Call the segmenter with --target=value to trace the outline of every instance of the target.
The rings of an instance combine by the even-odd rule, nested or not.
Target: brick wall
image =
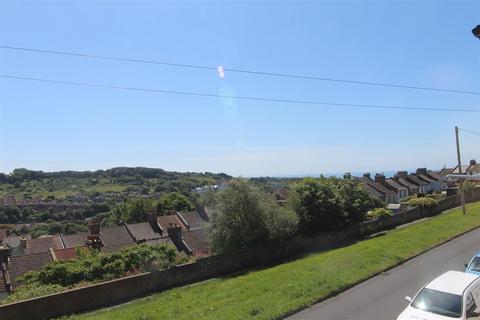
[[[442,211],[456,207],[460,205],[460,197],[456,195],[442,201],[438,207],[432,210],[423,210],[415,208],[405,213],[374,221],[366,222],[335,232],[320,234],[313,237],[300,237],[279,245],[266,247],[224,255],[220,255],[203,258],[194,263],[174,267],[167,270],[146,273],[51,295],[0,306],[0,320],[13,320],[24,319],[35,320],[46,319],[63,315],[88,311],[121,303],[156,292],[222,275],[255,266],[275,263],[296,257],[302,254],[344,245],[346,241],[372,234],[409,222],[425,217],[435,215]],[[476,188],[473,192],[466,197],[467,201],[480,201],[480,188]]]

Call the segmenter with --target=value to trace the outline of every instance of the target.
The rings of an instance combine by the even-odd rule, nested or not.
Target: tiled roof
[[[187,212],[181,212],[179,213],[184,219],[188,224],[189,228],[196,228],[201,226],[205,224],[207,221],[204,220],[197,211],[191,211]]]
[[[54,254],[56,259],[61,261],[65,261],[73,259],[77,257],[77,248],[62,248],[64,249],[59,249],[53,250]]]
[[[51,248],[56,249],[64,248],[63,243],[60,237],[61,236],[49,236],[51,237],[39,238],[35,239],[27,240],[25,252],[26,254],[30,254],[49,251],[48,250]]]
[[[362,182],[368,184],[368,185],[384,195],[389,194],[394,194],[395,192],[385,187],[379,183],[375,183],[377,182],[371,180],[364,177],[359,177],[358,179]]]
[[[419,185],[424,185],[428,184],[428,183],[420,179],[416,176],[413,174],[409,174],[408,176],[408,180],[414,184]]]
[[[87,238],[88,233],[76,233],[78,234],[61,235],[62,238],[66,248],[73,248],[83,246],[85,246]]]
[[[401,190],[407,189],[407,187],[403,186],[395,181],[391,179],[387,179],[386,181],[385,179],[385,183],[386,183],[392,187],[394,189],[398,191]]]
[[[417,174],[416,176],[421,179],[427,182],[428,183],[436,182],[435,180],[423,174]]]
[[[436,180],[440,181],[444,181],[446,179],[443,177],[438,173],[434,171],[427,171],[427,175],[433,179]]]
[[[146,223],[127,224],[126,226],[128,230],[133,237],[135,241],[139,241],[155,239],[160,237],[162,236],[158,233],[154,232],[154,231],[151,226],[150,223],[144,222]]]
[[[207,239],[207,233],[205,229],[197,229],[195,230],[189,230],[182,233],[183,239],[184,241],[192,252],[194,256],[205,256],[210,255],[210,251]]]
[[[186,227],[175,214],[171,215],[158,216],[157,220],[162,229],[166,231],[170,224],[174,225],[177,224],[177,226],[181,226],[183,228],[181,229],[186,229]]]
[[[104,229],[100,231],[100,237],[105,248],[106,247],[122,247],[134,244],[134,242],[127,230],[124,226],[119,226],[121,227],[116,227]]]
[[[168,237],[165,237],[156,239],[148,240],[144,243],[151,244],[159,244],[163,243],[170,244],[174,246],[176,246],[175,245],[172,240]]]
[[[9,261],[8,268],[12,283],[13,286],[16,286],[18,277],[22,276],[26,273],[30,271],[37,271],[39,270],[48,263],[53,261],[49,251],[37,253],[14,256],[9,257]]]
[[[480,164],[478,163],[474,165],[470,165],[467,171],[467,173],[475,173],[480,172]]]
[[[418,188],[418,186],[414,184],[413,184],[409,181],[406,179],[402,178],[398,178],[398,183],[410,189],[415,188],[419,189]]]
[[[21,236],[11,236],[4,238],[2,241],[3,244],[7,244],[9,247],[14,248],[18,247],[20,244],[20,239],[23,237]],[[29,235],[25,235],[27,236],[23,236],[27,239],[31,239],[31,236]]]

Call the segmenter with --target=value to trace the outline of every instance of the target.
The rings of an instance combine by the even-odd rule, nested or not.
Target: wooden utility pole
[[[459,131],[457,126],[455,126],[456,145],[457,149],[457,156],[458,162],[459,174],[463,174],[462,173],[461,157],[460,152],[459,135]],[[459,182],[459,190],[461,199],[462,207],[463,214],[466,214],[465,199],[465,197],[463,187],[463,182],[461,179]]]

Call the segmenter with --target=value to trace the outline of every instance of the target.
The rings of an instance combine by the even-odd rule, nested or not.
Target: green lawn
[[[165,319],[272,319],[283,315],[288,312],[305,306],[340,289],[344,288],[457,235],[480,225],[480,202],[468,205],[468,215],[462,215],[460,210],[456,209],[442,214],[434,218],[392,231],[383,236],[359,242],[353,245],[323,253],[313,254],[301,259],[274,267],[237,276],[210,280],[189,286],[174,289],[163,292],[116,307],[78,316],[67,317],[68,320],[81,319],[142,320]]]

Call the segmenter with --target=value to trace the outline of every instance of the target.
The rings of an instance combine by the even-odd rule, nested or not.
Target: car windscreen
[[[416,297],[412,303],[411,306],[415,308],[436,314],[449,317],[453,317],[457,318],[462,316],[462,296],[443,292],[431,289],[424,288]]]
[[[475,257],[471,262],[469,266],[468,267],[469,270],[480,272],[480,257]]]

